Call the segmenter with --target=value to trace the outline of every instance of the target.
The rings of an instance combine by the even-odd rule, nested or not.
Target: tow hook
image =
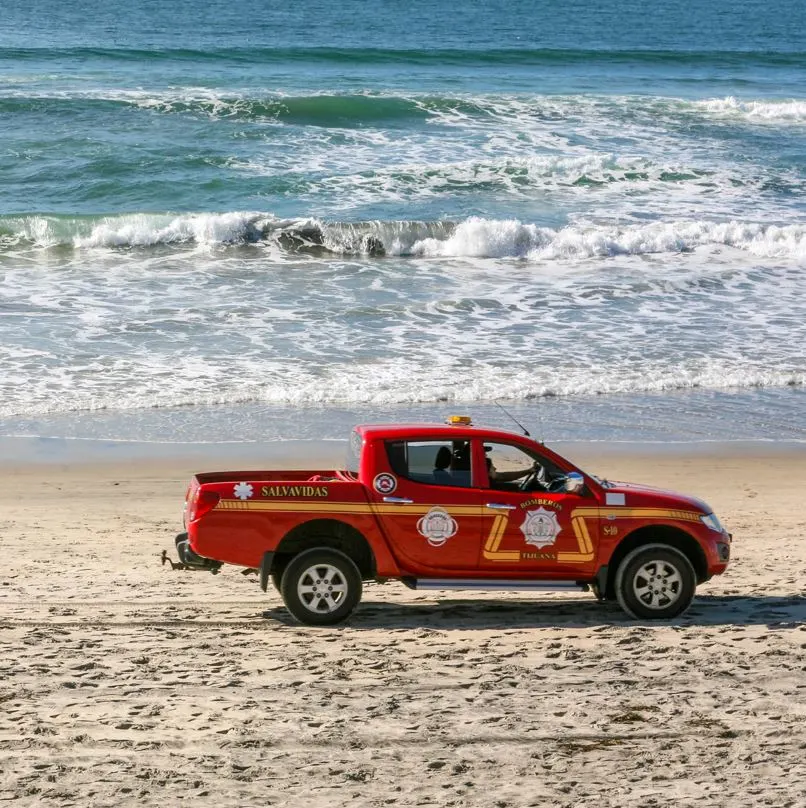
[[[203,570],[208,571],[215,575],[219,573],[222,562],[217,561],[200,556],[193,551],[190,547],[187,533],[183,533],[176,536],[175,543],[179,561],[175,562],[169,557],[167,551],[163,550],[161,556],[162,565],[164,566],[166,562],[170,564],[172,570]]]
[[[163,567],[166,563],[170,564],[171,570],[185,570],[189,569],[188,565],[181,562],[176,562],[171,559],[168,555],[167,551],[163,549],[161,555],[161,563]]]
[[[168,551],[163,550],[160,557],[163,567],[166,563],[170,564],[171,570],[189,570],[196,571],[203,570],[208,571],[214,575],[219,574],[221,564],[208,559],[204,559],[197,557],[201,563],[188,563],[181,561],[173,561],[168,555]]]

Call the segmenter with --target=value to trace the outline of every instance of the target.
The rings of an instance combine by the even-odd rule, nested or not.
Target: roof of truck
[[[519,437],[526,437],[521,433],[503,429],[469,424],[423,423],[387,423],[383,424],[362,424],[355,428],[365,438],[430,438],[453,439],[459,440],[477,438],[492,440],[496,438],[509,439],[514,436]]]

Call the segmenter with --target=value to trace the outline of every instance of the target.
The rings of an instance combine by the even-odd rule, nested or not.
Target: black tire
[[[638,547],[624,558],[618,568],[615,581],[615,593],[621,608],[631,616],[638,619],[669,619],[684,613],[693,600],[696,588],[696,575],[691,562],[681,551],[669,545],[657,543]]]
[[[275,558],[270,574],[269,578],[278,593],[282,594],[282,578],[289,561],[288,557],[281,556]]]
[[[280,589],[286,607],[296,620],[305,625],[333,625],[343,621],[351,614],[359,602],[362,594],[362,579],[357,566],[347,555],[335,549],[320,547],[305,551],[294,557],[287,565],[283,574]]]

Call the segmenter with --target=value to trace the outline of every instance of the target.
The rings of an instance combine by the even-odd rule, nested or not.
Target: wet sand
[[[0,799],[19,805],[97,806],[194,805],[436,805],[443,806],[806,805],[806,511],[806,449],[714,447],[649,454],[581,444],[569,454],[595,474],[675,488],[705,498],[734,535],[734,558],[728,573],[700,587],[696,603],[682,619],[660,624],[629,622],[615,605],[599,605],[591,595],[409,592],[401,584],[367,585],[362,605],[347,625],[334,629],[302,628],[291,623],[276,593],[262,594],[254,577],[228,567],[219,575],[172,571],[159,558],[180,528],[183,493],[192,470],[238,465],[234,451],[228,456],[93,458],[89,464],[72,454],[13,458],[0,475],[0,541],[5,559],[0,575]],[[342,447],[323,445],[318,450],[324,465],[332,465]],[[271,463],[293,465],[285,447]]]

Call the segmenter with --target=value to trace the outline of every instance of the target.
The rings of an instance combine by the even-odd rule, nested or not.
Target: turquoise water
[[[146,439],[292,435],[301,411],[305,437],[330,436],[325,421],[435,414],[443,407],[487,411],[493,400],[508,400],[526,419],[541,400],[561,437],[803,439],[806,368],[806,8],[802,2],[472,2],[300,2],[291,6],[256,2],[12,2],[5,2],[0,52],[0,434],[79,434]]]

